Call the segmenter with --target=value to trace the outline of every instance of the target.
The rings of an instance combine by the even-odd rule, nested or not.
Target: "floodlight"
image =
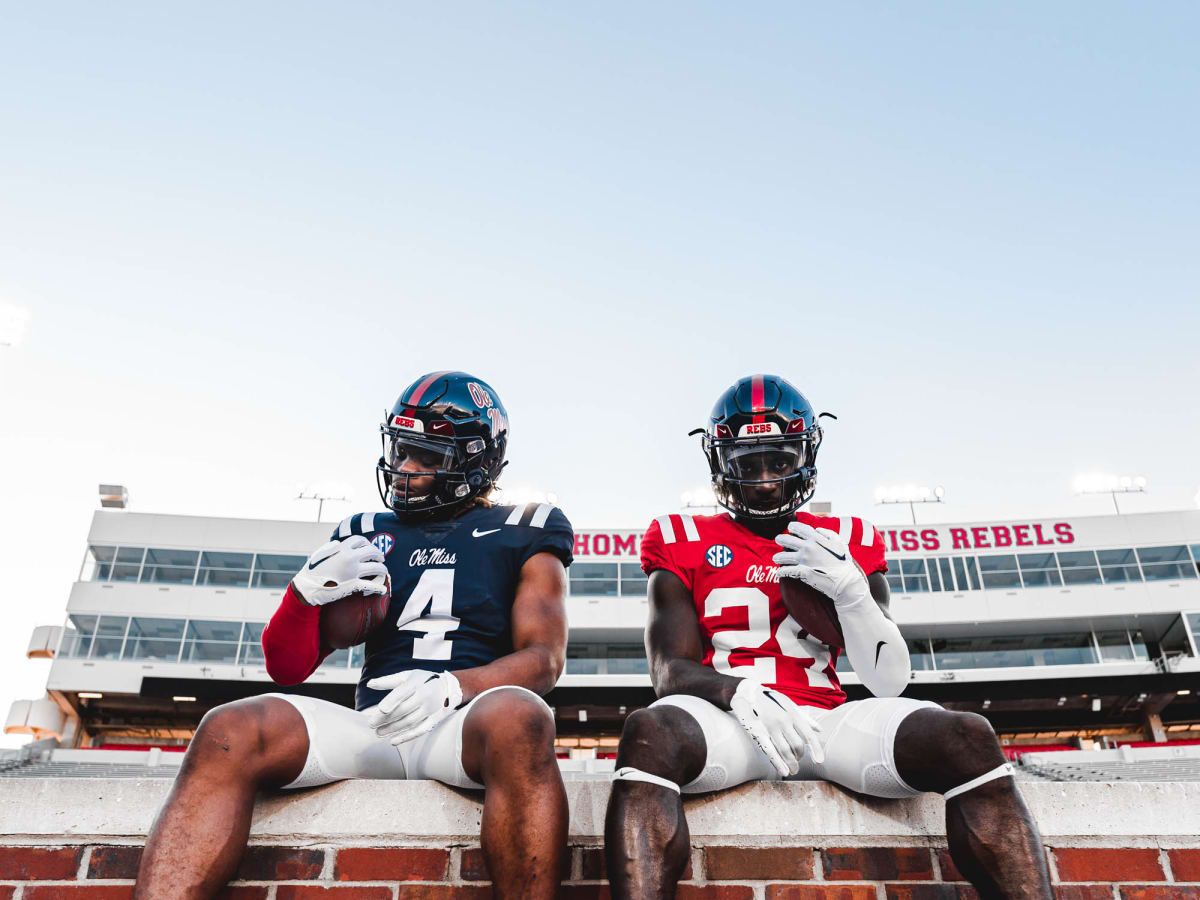
[[[1073,481],[1074,491],[1079,494],[1108,493],[1112,496],[1115,510],[1117,514],[1121,513],[1116,495],[1120,493],[1137,493],[1146,491],[1147,481],[1146,477],[1141,475],[1131,476],[1127,475],[1119,476],[1109,473],[1092,472],[1078,474]]]
[[[914,525],[916,521],[914,505],[918,503],[939,503],[944,502],[945,490],[940,484],[933,488],[926,485],[919,485],[912,483],[877,487],[875,491],[875,504],[890,504],[903,503],[909,505]]]

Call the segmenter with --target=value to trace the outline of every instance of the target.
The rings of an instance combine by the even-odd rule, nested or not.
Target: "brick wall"
[[[941,846],[816,847],[805,845],[754,847],[713,844],[696,846],[677,896],[682,900],[946,900],[975,897]],[[478,846],[424,847],[251,845],[241,863],[235,880],[221,896],[230,900],[315,900],[319,898],[361,898],[365,900],[483,900],[491,896],[486,866]],[[1062,900],[1200,900],[1200,848],[1047,847],[1056,894]],[[80,844],[54,846],[0,846],[0,900],[122,900],[131,896],[141,845]],[[568,900],[602,900],[609,896],[600,846],[574,845],[562,896]]]
[[[689,867],[678,895],[683,900],[968,900],[974,896],[945,851],[943,804],[934,796],[891,802],[859,798],[824,783],[753,784],[685,801],[694,842]],[[492,894],[477,836],[481,809],[477,796],[425,782],[348,782],[319,789],[265,797],[256,807],[249,846],[234,881],[222,896],[235,900],[294,900],[352,898],[391,900],[482,900]],[[1036,784],[1021,785],[1045,838],[1050,868],[1059,900],[1200,900],[1200,784]],[[145,834],[170,782],[78,779],[0,779],[0,900],[121,900],[129,897]],[[608,896],[601,843],[607,783],[568,783],[572,843],[564,899],[599,900]]]

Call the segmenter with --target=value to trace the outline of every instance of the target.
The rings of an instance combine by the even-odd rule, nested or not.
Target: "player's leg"
[[[626,718],[615,763],[616,773],[606,814],[605,845],[607,872],[613,898],[673,898],[676,884],[686,868],[690,850],[690,839],[679,786],[695,779],[704,768],[706,753],[704,734],[697,720],[681,707],[662,704],[635,711]]]
[[[554,898],[566,863],[568,813],[567,798],[554,751],[555,726],[551,712],[541,697],[521,688],[507,687],[484,692],[469,705],[461,724],[461,771],[486,789],[481,827],[481,843],[496,894],[498,898]]]
[[[686,867],[690,850],[690,839],[680,794],[721,790],[750,780],[775,779],[775,770],[732,714],[696,697],[673,694],[628,717],[618,750],[613,786],[606,818],[606,861],[612,893],[615,898],[654,898],[674,896],[676,884]]]
[[[197,900],[213,896],[232,875],[245,849],[256,790],[264,786],[278,786],[291,782],[304,767],[309,745],[303,718],[289,702],[270,696],[241,700],[215,708],[205,716],[191,742],[169,796],[152,825],[140,864],[134,892],[135,900]]]
[[[896,767],[901,777],[915,789],[947,794],[946,823],[950,854],[958,868],[984,898],[1049,898],[1053,896],[1041,836],[1020,794],[992,728],[984,717],[969,713],[957,713],[938,708],[924,708],[907,716],[896,731],[894,750]]]

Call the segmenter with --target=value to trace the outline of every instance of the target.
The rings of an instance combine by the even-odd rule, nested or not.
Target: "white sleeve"
[[[911,667],[907,645],[896,624],[888,618],[871,596],[868,589],[852,602],[838,605],[837,612],[845,639],[847,656],[854,670],[871,693],[878,697],[900,696],[909,682]]]

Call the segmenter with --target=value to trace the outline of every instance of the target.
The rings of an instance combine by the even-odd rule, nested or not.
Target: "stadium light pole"
[[[348,502],[349,498],[345,496],[333,496],[327,495],[315,490],[307,493],[302,490],[295,499],[300,500],[318,500],[318,516],[316,521],[319,523],[322,515],[324,502],[328,501],[339,502]]]
[[[1117,499],[1117,494],[1124,493],[1146,493],[1147,479],[1143,476],[1118,476],[1105,473],[1084,473],[1077,476],[1074,480],[1074,489],[1077,494],[1090,494],[1107,493],[1111,495],[1116,513],[1120,516],[1121,512]]]
[[[683,509],[687,510],[696,509],[710,509],[714,515],[718,507],[715,496],[710,486],[694,490],[681,492],[680,499]]]
[[[943,485],[938,485],[931,489],[925,485],[905,484],[886,487],[878,487],[875,492],[875,501],[877,505],[900,504],[908,504],[913,524],[916,524],[915,505],[919,503],[944,503],[945,491]]]

